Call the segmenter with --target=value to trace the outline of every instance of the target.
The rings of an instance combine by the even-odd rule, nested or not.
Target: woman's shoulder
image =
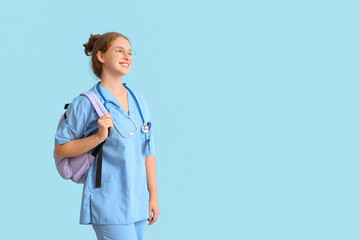
[[[130,90],[133,92],[137,99],[141,101],[145,101],[145,97],[142,91],[139,89],[135,87],[129,86]]]
[[[136,97],[138,101],[143,112],[146,112],[144,113],[149,114],[150,109],[145,95],[144,95],[143,91],[140,90],[136,88],[131,88],[131,89]]]
[[[81,110],[86,110],[91,108],[91,103],[87,97],[83,95],[79,95],[73,99],[69,105],[69,107],[75,108]]]
[[[78,117],[82,116],[83,120],[83,121],[87,122],[92,121],[97,119],[96,116],[97,114],[95,110],[87,96],[83,95],[78,95],[72,100],[67,109],[67,113]]]
[[[143,93],[140,89],[132,87],[130,87],[131,91],[132,91],[139,102],[140,104],[144,103],[142,104],[146,104],[146,99]]]
[[[88,110],[93,109],[92,104],[87,96],[80,94],[74,98],[71,103],[74,107],[84,110]],[[97,96],[95,89],[95,85],[86,92],[94,92]],[[81,92],[84,93],[86,93],[85,92]]]

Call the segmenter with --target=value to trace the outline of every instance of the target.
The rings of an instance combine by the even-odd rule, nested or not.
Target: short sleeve
[[[69,104],[67,109],[65,113],[66,117],[61,124],[55,135],[55,145],[60,145],[68,142],[73,140],[82,138],[86,129],[88,120],[91,113],[91,103],[86,96],[81,95],[73,99],[73,101]]]
[[[155,152],[154,135],[154,125],[156,130],[156,122],[155,125],[152,121],[152,119],[149,107],[145,98],[143,94],[140,92],[145,108],[146,112],[147,115],[149,120],[148,120],[151,124],[149,135],[147,137],[149,138],[145,140],[151,139],[150,140],[148,145],[146,142],[145,152],[145,156],[155,156]]]
[[[154,124],[153,124],[151,116],[150,111],[148,113],[149,117],[149,121],[151,124],[149,135],[150,136],[149,140],[150,139],[149,145],[147,145],[145,149],[146,149],[145,152],[145,156],[155,156],[155,152],[154,139],[154,127],[153,129]]]

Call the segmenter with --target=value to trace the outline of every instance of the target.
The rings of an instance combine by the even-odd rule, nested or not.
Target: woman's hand
[[[147,224],[150,225],[154,223],[157,219],[159,215],[160,211],[159,212],[158,199],[156,198],[150,198],[149,203],[149,218],[147,220],[151,223]],[[153,214],[154,212],[153,216],[154,215],[152,218],[152,212]]]
[[[109,134],[109,130],[108,130],[110,127],[110,131],[113,127],[113,120],[111,116],[111,112],[108,113],[110,114],[106,114],[99,118],[97,122],[98,122],[98,129],[99,129],[97,134],[99,138],[101,141],[102,143],[107,138]]]

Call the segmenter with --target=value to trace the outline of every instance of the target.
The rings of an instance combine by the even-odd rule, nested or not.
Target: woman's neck
[[[124,87],[122,83],[122,79],[121,77],[119,78],[113,79],[105,77],[104,76],[101,80],[100,85],[104,87],[108,90],[114,94],[122,94],[126,93],[127,90],[126,87]]]

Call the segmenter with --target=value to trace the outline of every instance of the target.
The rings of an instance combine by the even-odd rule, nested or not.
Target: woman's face
[[[108,50],[103,54],[99,51],[98,54],[98,58],[103,64],[103,70],[115,75],[120,75],[120,76],[128,74],[132,64],[133,59],[132,59],[131,55],[127,54],[131,52],[131,47],[129,43],[126,39],[122,37],[119,37],[114,40]]]

